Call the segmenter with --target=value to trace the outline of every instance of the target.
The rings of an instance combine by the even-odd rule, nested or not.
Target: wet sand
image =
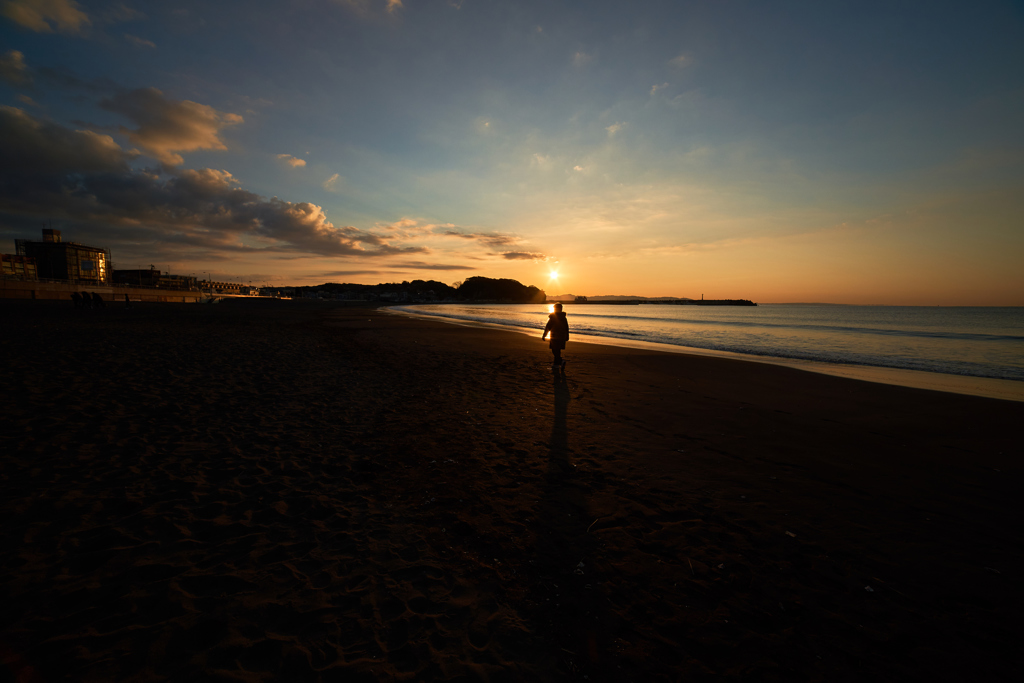
[[[81,312],[55,302],[0,302],[4,318],[2,509],[0,660],[17,680],[677,680],[703,674],[758,680],[1008,680],[1020,671],[1018,615],[1024,605],[1019,426],[1024,420],[1021,403],[862,382],[765,364],[569,342],[565,375],[551,373],[546,343],[518,334],[305,302],[239,301],[210,306],[159,304]]]

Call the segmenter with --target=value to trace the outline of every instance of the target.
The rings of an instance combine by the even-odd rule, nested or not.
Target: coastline
[[[728,358],[749,362],[775,365],[827,375],[883,384],[1004,400],[1024,402],[1024,382],[1002,379],[957,375],[887,367],[833,363],[748,354],[653,342],[572,333],[573,342],[643,349],[667,353],[676,353],[721,358]],[[384,309],[394,314],[444,321],[453,324],[504,330],[530,336],[535,334],[540,330],[501,324],[459,319],[395,309],[389,306]]]
[[[139,305],[131,310],[73,311],[70,306],[6,305],[2,404],[8,447],[0,453],[1,593],[7,617],[0,631],[2,663],[14,672],[54,680],[308,679],[677,680],[713,674],[730,678],[1008,680],[1018,668],[1016,615],[1024,606],[1018,501],[1024,474],[1018,455],[1019,403],[856,381],[760,363],[569,341],[567,373],[551,373],[548,348],[538,337],[395,315],[382,310],[287,301],[226,301],[214,306]]]

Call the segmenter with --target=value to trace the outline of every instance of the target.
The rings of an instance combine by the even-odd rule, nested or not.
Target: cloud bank
[[[45,33],[59,32],[72,34],[81,32],[91,21],[89,17],[79,9],[79,5],[72,0],[6,0],[0,9],[3,15],[24,27],[36,32]]]
[[[138,125],[136,131],[121,126],[121,131],[130,141],[155,159],[169,166],[181,165],[184,159],[176,152],[206,149],[223,150],[227,148],[220,136],[221,129],[241,123],[245,120],[237,114],[221,112],[212,107],[187,100],[173,101],[165,98],[162,92],[154,87],[127,91],[122,91],[100,102],[101,108],[123,115]]]
[[[0,106],[0,214],[5,214],[13,225],[27,217],[48,217],[101,232],[113,239],[135,242],[160,241],[227,252],[234,251],[300,253],[324,256],[373,256],[421,253],[425,248],[394,245],[391,238],[351,227],[331,224],[321,206],[310,203],[269,199],[243,189],[229,172],[215,169],[181,170],[166,167],[161,171],[131,167],[138,154],[124,149],[110,136],[87,130],[73,130],[55,123],[36,119],[21,109]],[[151,132],[144,125],[132,140],[151,149],[182,149],[182,141]],[[153,102],[147,93],[142,102]]]

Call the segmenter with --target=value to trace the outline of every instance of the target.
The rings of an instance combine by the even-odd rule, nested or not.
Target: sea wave
[[[613,313],[572,311],[570,318],[573,334],[632,341],[641,341],[718,352],[727,352],[759,357],[923,371],[965,376],[1024,381],[1024,335],[1012,333],[1024,327],[1024,309],[992,313],[986,309],[954,313],[943,328],[941,313],[895,311],[881,307],[821,307],[820,311],[802,307],[795,316],[782,306],[778,312],[759,309],[738,314],[728,310],[703,310],[695,317],[678,317],[669,309],[666,316],[618,315]],[[535,306],[431,306],[396,306],[395,310],[457,321],[534,330],[543,329],[547,311]],[[901,317],[897,324],[887,327],[894,314]],[[758,319],[742,320],[736,315],[756,315]],[[962,330],[972,324],[978,331]]]

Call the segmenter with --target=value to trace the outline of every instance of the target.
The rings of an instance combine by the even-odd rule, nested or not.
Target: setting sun
[[[559,276],[559,272],[555,270],[551,270],[549,274],[549,279],[553,280],[557,280]]]

